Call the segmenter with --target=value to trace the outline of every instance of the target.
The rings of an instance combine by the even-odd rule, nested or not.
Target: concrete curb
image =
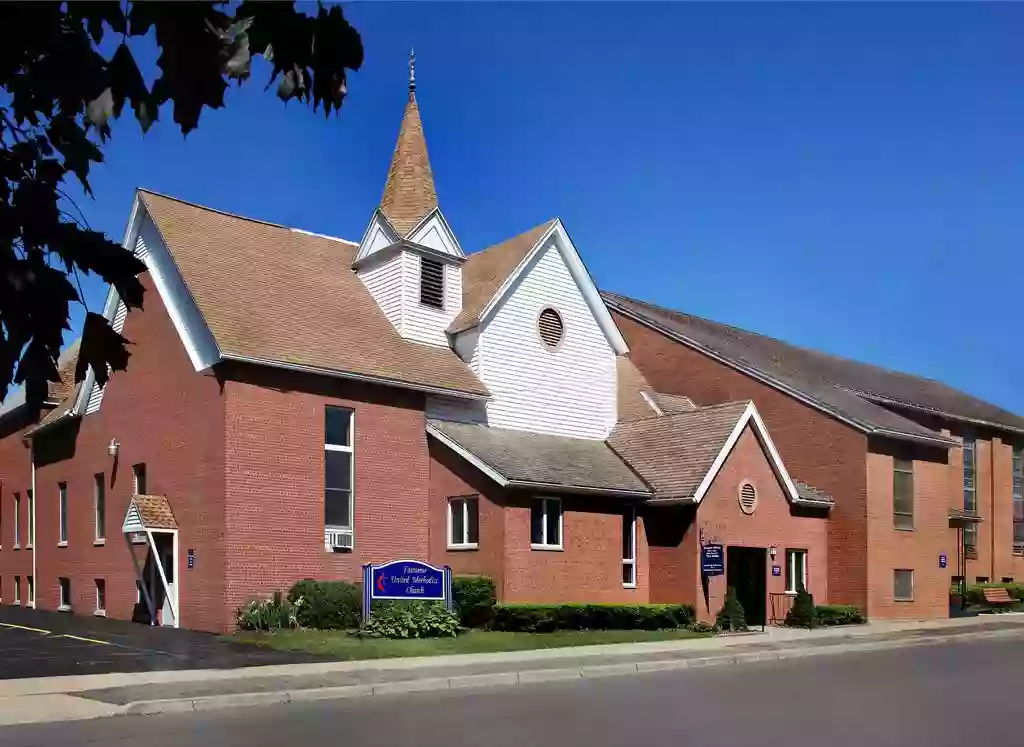
[[[188,698],[136,701],[120,707],[120,713],[126,715],[147,715],[211,710],[225,708],[261,706],[444,690],[515,686],[549,682],[622,676],[727,665],[778,661],[861,652],[940,645],[956,642],[968,642],[1023,636],[1024,630],[978,632],[973,635],[943,635],[885,641],[852,642],[826,646],[805,647],[735,654],[727,653],[698,658],[643,661],[634,663],[531,670],[516,672],[463,675],[402,680],[371,685],[367,684],[284,691],[214,695]]]

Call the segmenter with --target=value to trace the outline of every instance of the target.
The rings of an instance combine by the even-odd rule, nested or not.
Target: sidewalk
[[[425,690],[517,685],[557,680],[637,674],[646,672],[882,649],[1024,635],[1024,612],[948,620],[881,622],[866,625],[809,630],[772,628],[767,631],[703,639],[431,657],[276,665],[227,670],[185,670],[9,680],[0,682],[0,724],[69,720],[125,714],[150,714],[378,695]]]

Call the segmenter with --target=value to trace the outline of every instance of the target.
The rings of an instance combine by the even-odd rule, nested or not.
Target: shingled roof
[[[142,190],[138,193],[217,344],[222,356],[299,365],[309,368],[425,390],[482,397],[487,395],[487,389],[452,349],[403,340],[351,269],[356,248],[354,244],[237,216]]]
[[[438,207],[436,190],[429,161],[423,127],[415,94],[415,86],[411,80],[408,103],[406,107],[380,205],[380,210],[400,236],[405,237],[432,210]]]
[[[865,433],[921,442],[949,445],[955,442],[881,405],[886,403],[923,411],[956,420],[986,425],[1024,434],[1024,418],[933,380],[889,370],[789,344],[779,340],[612,293],[601,292],[608,306],[699,351],[706,353],[777,388],[799,397],[820,410],[845,421]]]

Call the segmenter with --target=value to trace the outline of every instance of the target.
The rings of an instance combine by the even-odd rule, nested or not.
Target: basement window
[[[59,580],[59,605],[58,609],[62,611],[71,611],[71,588],[70,579],[62,577]]]
[[[440,309],[444,309],[444,266],[440,261],[426,257],[421,257],[420,290],[420,302],[425,305]]]

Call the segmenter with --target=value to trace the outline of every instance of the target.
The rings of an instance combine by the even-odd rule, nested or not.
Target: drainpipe
[[[36,508],[38,501],[38,497],[36,487],[36,468],[34,456],[34,439],[30,439],[29,443],[31,467],[31,489],[32,493],[31,502],[31,510],[29,539],[32,545],[32,580],[30,585],[32,594],[31,603],[32,608],[36,610],[36,590],[38,583],[36,555],[37,551],[37,544],[35,535],[36,523]]]
[[[995,572],[995,567],[996,501],[996,477],[995,466],[996,464],[995,455],[997,443],[1000,440],[993,436],[990,442],[990,542],[990,573],[989,577],[991,583],[997,583],[997,578]]]

